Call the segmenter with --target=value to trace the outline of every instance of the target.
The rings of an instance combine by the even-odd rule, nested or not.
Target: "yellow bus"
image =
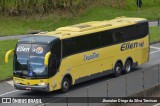
[[[70,26],[64,27],[59,28],[54,31],[50,32],[45,32],[23,38],[18,41],[15,50],[10,50],[6,53],[5,60],[7,63],[10,54],[13,52],[14,56],[13,75],[14,87],[21,90],[35,90],[48,92],[60,89],[64,92],[67,92],[71,86],[85,81],[93,79],[113,73],[117,76],[120,76],[123,72],[127,73],[131,72],[132,68],[145,63],[149,61],[149,29],[148,20],[143,18],[119,17],[111,20],[101,21],[96,21],[88,22]]]

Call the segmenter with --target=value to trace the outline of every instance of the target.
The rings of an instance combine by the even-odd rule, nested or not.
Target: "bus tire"
[[[132,61],[129,59],[128,58],[125,64],[124,74],[125,73],[126,74],[131,72],[132,68]]]
[[[123,66],[121,62],[117,62],[114,67],[114,73],[115,77],[117,77],[121,75],[122,74]]]
[[[71,86],[71,82],[69,78],[68,77],[64,77],[62,83],[61,87],[61,91],[64,93],[68,92]]]

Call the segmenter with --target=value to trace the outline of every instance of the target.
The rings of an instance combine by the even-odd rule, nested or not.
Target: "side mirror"
[[[51,54],[51,52],[48,52],[45,56],[44,61],[44,65],[48,66],[46,65],[48,65],[49,58]]]
[[[5,56],[5,63],[8,63],[9,55],[10,55],[15,51],[12,49],[8,51],[7,52]]]

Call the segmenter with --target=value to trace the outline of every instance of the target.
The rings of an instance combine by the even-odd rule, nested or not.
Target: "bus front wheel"
[[[120,76],[122,73],[122,66],[121,62],[117,62],[115,65],[114,69],[114,73],[116,77]]]
[[[62,82],[61,89],[62,92],[65,93],[69,91],[71,84],[71,82],[69,78],[67,77],[65,77]]]

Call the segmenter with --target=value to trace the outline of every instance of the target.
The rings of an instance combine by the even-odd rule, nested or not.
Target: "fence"
[[[83,90],[76,92],[78,91],[71,92],[66,95],[69,97],[84,97],[80,99],[86,99],[86,102],[84,103],[70,103],[70,98],[66,99],[65,98],[66,103],[54,103],[54,101],[50,101],[50,103],[41,104],[41,106],[79,106],[103,106],[106,104],[98,103],[90,103],[88,98],[86,97],[127,97],[140,92],[144,90],[148,89],[157,85],[159,85],[160,81],[160,65],[158,64],[145,69],[140,69],[142,70],[135,71],[129,74],[124,75],[119,77],[108,80],[98,83],[98,85],[91,85],[84,89],[81,89]]]

